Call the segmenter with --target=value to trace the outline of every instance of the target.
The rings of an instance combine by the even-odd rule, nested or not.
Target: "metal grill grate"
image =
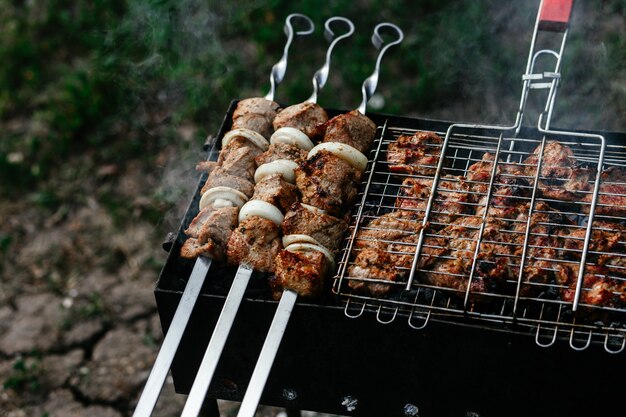
[[[382,128],[366,174],[367,178],[352,220],[352,228],[334,282],[334,292],[346,298],[346,315],[357,316],[367,309],[377,311],[378,321],[388,322],[400,315],[408,316],[411,327],[423,328],[431,318],[449,320],[499,329],[534,332],[538,345],[549,346],[560,338],[568,339],[573,349],[583,349],[594,343],[603,343],[608,352],[622,351],[626,342],[626,220],[615,191],[626,187],[621,171],[626,165],[626,151],[622,146],[606,144],[593,136],[569,132],[565,135],[535,132],[529,135],[519,135],[514,131],[451,125],[446,140],[422,146],[420,155],[400,173],[388,161],[390,150],[402,135],[412,136],[420,130],[386,126]],[[613,172],[615,176],[600,182],[592,232],[585,252],[585,236],[599,163],[603,172]],[[562,154],[553,153],[555,148],[562,152],[571,149],[575,163],[572,167],[556,167]],[[585,274],[579,300],[575,301],[577,275],[582,261]],[[571,184],[558,178],[564,174],[581,180]],[[444,139],[447,133],[439,130],[438,135]],[[530,157],[536,149],[538,157]]]

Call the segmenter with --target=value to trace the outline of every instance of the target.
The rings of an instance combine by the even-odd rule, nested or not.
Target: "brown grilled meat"
[[[599,265],[586,265],[583,280],[583,288],[581,294],[580,302],[587,305],[603,307],[620,308],[626,307],[626,279],[615,277],[608,271],[606,267]],[[562,300],[568,302],[574,301],[579,270],[579,265],[568,263],[556,265],[556,281],[561,286],[560,291]]]
[[[251,266],[256,270],[267,272],[274,272],[275,265],[274,260],[282,248],[282,244],[279,231],[279,226],[267,219],[257,216],[250,216],[239,224],[232,233],[228,241],[227,250],[228,261],[233,264],[245,263]]]
[[[594,221],[588,249],[587,262],[608,266],[612,274],[626,275],[626,227],[622,225],[610,222]],[[574,228],[572,227],[562,231],[561,236],[565,242],[563,246],[563,254],[565,258],[573,260],[579,260],[581,259],[586,233],[586,226]]]
[[[626,217],[626,172],[621,167],[611,167],[602,172],[598,198],[594,214],[607,216]],[[585,204],[582,209],[583,213],[589,213],[590,205],[592,200],[594,183],[590,183],[589,193],[584,196],[582,200]]]
[[[212,171],[202,188],[200,193],[203,194],[210,189],[219,186],[223,186],[232,188],[241,192],[249,198],[254,194],[254,184],[246,179],[239,176],[232,175],[226,172],[221,166]]]
[[[548,287],[544,285],[554,283],[554,273],[557,263],[560,258],[559,251],[563,245],[563,241],[559,236],[567,225],[572,224],[564,215],[543,202],[536,202],[531,219],[528,246],[524,263],[524,280],[519,292],[523,296],[535,296]],[[518,282],[519,266],[523,252],[524,243],[527,227],[530,204],[526,204],[514,220],[511,237],[514,244],[515,266],[513,280]]]
[[[468,203],[468,189],[463,177],[458,177],[447,175],[440,178],[437,188],[437,193],[435,197],[429,218],[429,222],[433,228],[435,228],[452,223],[460,215],[468,213],[471,207]],[[427,179],[408,177],[403,180],[396,203],[397,208],[408,210],[414,210],[418,212],[423,216],[427,207],[431,189],[433,183],[432,179]]]
[[[423,253],[420,263],[420,267],[428,271],[421,274],[422,280],[427,284],[456,290],[462,296],[467,289],[482,218],[471,216],[462,217],[442,230],[434,237],[427,237],[424,243],[436,249]],[[508,264],[511,253],[510,244],[510,236],[504,232],[505,223],[499,220],[487,218],[473,278],[471,282],[470,290],[475,301],[477,295],[481,293],[505,293],[510,291],[507,281],[512,275],[511,269]]]
[[[223,171],[231,175],[238,176],[252,182],[254,178],[254,173],[257,167],[255,161],[255,157],[259,155],[259,153],[254,146],[244,146],[233,149],[230,149],[225,155],[222,161],[218,162],[220,165]],[[222,153],[220,153],[221,158]]]
[[[427,176],[434,176],[441,152],[442,138],[433,132],[416,132],[413,136],[403,135],[396,140],[388,145],[386,160],[389,164],[388,168],[390,172]]]
[[[323,131],[323,126],[328,120],[328,116],[325,110],[316,103],[308,102],[303,102],[283,109],[275,116],[273,123],[274,130],[284,127],[293,127],[303,132],[310,138],[317,138]]]
[[[258,166],[277,160],[284,159],[293,161],[299,163],[305,160],[308,152],[293,145],[282,143],[270,144],[268,151],[264,152],[255,158],[255,161]]]
[[[345,161],[326,151],[320,151],[312,157],[299,165],[296,171],[296,184],[302,195],[302,202],[322,209],[335,216],[341,215],[345,209],[351,205],[357,195],[357,186],[360,179],[361,173]]]
[[[489,203],[488,216],[501,219],[513,219],[519,215],[529,200],[532,192],[531,184],[525,174],[523,167],[517,164],[504,163],[500,163],[500,172],[496,177],[494,181],[491,197]],[[476,205],[476,215],[482,216],[487,206],[487,195],[481,196]]]
[[[266,176],[255,185],[254,189],[254,193],[251,199],[264,201],[273,205],[285,213],[294,202],[298,200],[297,188],[292,184],[284,180],[280,174],[272,174]]]
[[[314,251],[308,252],[292,252],[285,250],[281,250],[275,260],[276,268],[274,277],[270,279],[270,285],[274,299],[280,299],[283,289],[290,289],[296,291],[300,297],[309,298],[319,297],[322,293],[325,286],[325,278],[330,272],[332,265],[324,255],[319,252]]]
[[[249,129],[257,132],[269,139],[273,132],[273,128],[272,124],[277,114],[279,107],[278,103],[261,98],[250,98],[242,100],[238,103],[233,115],[232,129],[241,128]]]
[[[382,280],[392,282],[400,280],[403,274],[395,268],[393,261],[389,253],[380,250],[372,249],[364,249],[358,253],[355,259],[350,265],[348,272],[349,279],[348,286],[352,289],[358,292],[365,292],[378,297],[386,295],[392,289],[392,285],[373,281],[374,280]]]
[[[324,136],[324,142],[338,142],[346,144],[355,148],[366,155],[375,137],[376,131],[376,125],[366,116],[362,114],[357,110],[356,110],[336,116],[327,122],[324,127],[325,131]]]
[[[383,215],[374,219],[364,226],[361,226],[356,237],[355,247],[363,249],[368,248],[386,251],[391,243],[401,240],[406,237],[420,232],[422,225],[423,215],[411,211],[401,210],[397,210]]]
[[[294,203],[284,217],[281,227],[283,235],[302,234],[310,236],[332,252],[337,256],[343,242],[343,239],[348,229],[347,223],[343,220],[330,215],[308,210],[299,203]]]
[[[237,219],[238,209],[235,207],[226,207],[216,209],[212,207],[206,207],[195,217],[185,232],[188,238],[181,249],[180,255],[185,258],[196,258],[197,256],[204,255],[216,260],[222,260],[225,255],[227,243],[233,230],[237,224]]]
[[[593,179],[593,170],[579,166],[570,147],[554,141],[551,141],[546,143],[541,164],[541,169],[538,187],[545,198],[563,201],[577,201],[583,198],[590,189],[590,180]],[[529,157],[525,159],[524,164],[526,164],[526,175],[534,179],[537,169],[541,148],[540,144]]]

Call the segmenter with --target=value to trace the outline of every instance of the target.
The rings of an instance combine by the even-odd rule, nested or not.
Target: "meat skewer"
[[[244,204],[239,213],[239,225],[230,236],[227,246],[228,262],[240,265],[234,279],[230,290],[191,389],[181,416],[197,416],[204,400],[226,340],[253,270],[265,272],[273,272],[273,260],[278,250],[282,248],[279,230],[285,212],[297,198],[294,169],[313,147],[312,141],[318,134],[318,125],[325,123],[328,119],[326,112],[315,103],[319,89],[323,87],[327,80],[331,52],[337,42],[350,36],[354,31],[354,25],[347,19],[340,17],[334,17],[327,20],[325,26],[325,35],[331,43],[326,54],[327,59],[325,64],[315,75],[313,81],[314,92],[309,100],[283,109],[273,120],[274,133],[271,137],[269,149],[254,158],[258,166],[254,174],[255,185],[253,194],[248,202]],[[329,26],[336,21],[340,21],[348,25],[348,32],[336,37]]]
[[[381,60],[387,49],[403,41],[403,33],[397,26],[387,23],[381,23],[375,27],[372,40],[377,49],[380,49],[374,73],[364,81],[362,88],[363,100],[358,110],[349,113],[342,118],[338,116],[335,120],[345,121],[345,125],[337,124],[326,129],[324,142],[309,153],[309,159],[300,166],[296,173],[296,182],[303,195],[303,201],[313,205],[318,204],[323,206],[317,208],[329,209],[328,214],[339,213],[342,202],[347,203],[350,198],[349,194],[338,199],[330,195],[316,195],[308,192],[314,188],[325,191],[330,189],[328,182],[322,183],[324,176],[328,180],[332,175],[325,176],[326,162],[335,162],[338,168],[342,164],[336,160],[352,160],[353,164],[358,166],[358,154],[366,149],[359,150],[357,143],[351,144],[332,142],[339,131],[350,130],[350,120],[364,119],[367,102],[376,89]],[[242,402],[238,417],[253,417],[262,394],[291,314],[297,300],[300,281],[286,283],[283,275],[283,285],[281,298]],[[312,273],[314,277],[323,277],[326,271],[317,269],[315,265],[324,265],[327,255],[321,245],[313,244],[313,251],[309,246],[303,251],[299,248],[283,250],[277,258],[278,270],[283,255],[298,258],[306,268],[302,270],[297,268],[287,269],[291,271],[291,279],[303,272],[307,275]],[[396,31],[398,38],[384,46],[379,32],[384,26]],[[345,167],[339,169],[350,176],[355,174]],[[316,170],[323,175],[319,177],[310,175]],[[359,138],[360,128],[355,136],[348,134],[344,136]],[[335,156],[342,155],[334,158],[327,154],[332,152]],[[295,226],[296,231],[305,230]],[[277,270],[277,279],[282,274]],[[289,246],[303,243],[297,242]],[[361,171],[365,169],[363,165]],[[312,257],[314,262],[310,262]]]
[[[166,377],[191,314],[212,262],[211,256],[221,257],[224,253],[219,249],[225,241],[228,228],[218,222],[207,222],[207,217],[218,218],[231,224],[235,211],[231,199],[236,199],[232,182],[226,187],[224,183],[214,188],[224,187],[205,199],[202,216],[188,231],[195,235],[186,243],[189,257],[198,256],[180,301],[134,412],[132,417],[147,417],[151,415],[157,402]],[[288,50],[294,35],[308,35],[314,31],[314,24],[309,18],[301,14],[291,14],[285,20],[285,31],[288,37],[281,60],[272,68],[271,79],[271,89],[264,99],[260,98],[244,100],[244,104],[233,114],[233,130],[246,129],[262,137],[268,134],[267,125],[263,112],[258,112],[257,103],[270,113],[279,106],[272,104],[276,85],[282,81],[287,65]],[[246,157],[251,148],[243,145],[246,140],[232,134],[230,160],[218,161],[218,169],[221,162],[221,169],[236,168],[240,159]],[[292,20],[296,18],[303,20],[307,23],[307,29],[294,31]],[[231,169],[229,176],[236,177]],[[213,228],[206,228],[210,224],[214,224]],[[222,177],[214,173],[214,178]],[[234,180],[241,185],[243,181]]]

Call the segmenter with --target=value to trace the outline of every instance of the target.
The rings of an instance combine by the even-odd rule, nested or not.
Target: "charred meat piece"
[[[254,184],[246,179],[239,176],[232,175],[224,171],[223,167],[218,167],[211,172],[201,190],[201,194],[203,194],[210,189],[219,186],[229,187],[241,192],[249,198],[253,195],[255,186]]]
[[[529,228],[529,237],[527,245],[526,258],[524,262],[524,278],[520,291],[521,296],[533,296],[546,289],[546,284],[554,283],[554,273],[557,263],[560,258],[559,251],[563,245],[563,241],[559,236],[567,225],[572,224],[564,215],[543,202],[537,202],[533,209]],[[511,237],[515,246],[514,253],[517,264],[514,270],[515,275],[514,280],[518,281],[519,270],[528,222],[528,215],[530,208],[530,203],[524,205],[522,210],[514,220]]]
[[[583,287],[580,302],[587,305],[603,307],[620,308],[626,307],[626,279],[612,276],[605,266],[597,265],[586,265],[583,277]],[[561,286],[560,291],[562,300],[568,302],[574,301],[579,269],[579,264],[558,264],[556,267],[556,281]]]
[[[335,216],[341,215],[343,211],[352,204],[357,193],[357,186],[360,179],[361,173],[344,160],[327,151],[322,150],[304,162],[295,170],[296,178],[296,184],[302,195],[302,202],[322,209]]]
[[[282,248],[282,245],[279,233],[279,226],[267,219],[257,216],[250,216],[239,224],[232,233],[228,242],[227,251],[228,261],[233,264],[245,263],[251,266],[256,270],[267,272],[274,272],[274,259]]]
[[[268,150],[264,152],[255,158],[255,161],[258,166],[278,160],[290,160],[299,163],[305,160],[307,156],[307,152],[304,150],[290,144],[280,143],[270,145]]]
[[[486,197],[492,174],[493,168],[494,156],[490,153],[485,153],[480,161],[478,161],[473,164],[467,169],[466,180],[471,193],[470,200],[474,202],[478,202]],[[495,175],[498,176],[502,171],[502,169],[499,161],[496,167]]]
[[[237,219],[238,209],[234,207],[215,208],[211,207],[206,207],[195,217],[185,232],[188,238],[181,249],[181,256],[185,258],[196,258],[197,256],[204,255],[216,260],[223,260],[226,250],[226,246],[233,230],[237,224]]]
[[[285,216],[281,226],[283,235],[302,234],[310,236],[322,245],[335,254],[336,256],[341,248],[344,236],[348,229],[347,223],[343,220],[327,214],[307,209],[299,203],[294,203]]]
[[[251,199],[264,201],[280,209],[283,213],[287,211],[292,204],[298,199],[297,188],[292,184],[284,180],[280,174],[271,174],[261,179],[254,187],[254,193]]]
[[[274,299],[280,299],[283,289],[290,289],[296,291],[299,296],[307,298],[319,297],[322,293],[325,286],[325,278],[331,271],[332,266],[329,260],[321,253],[316,251],[302,252],[292,252],[285,250],[281,250],[275,260],[276,268],[274,277],[270,279],[270,285]]]
[[[389,245],[408,236],[414,235],[420,231],[422,226],[423,215],[411,211],[403,210],[398,210],[383,215],[372,220],[366,225],[361,227],[356,237],[355,247],[363,249],[368,248],[380,250],[388,250]]]
[[[310,138],[317,138],[322,132],[323,126],[328,120],[328,116],[325,110],[316,103],[308,102],[303,102],[283,109],[275,116],[273,123],[274,130],[284,127],[290,127],[298,129]]]
[[[500,172],[495,178],[488,208],[488,216],[503,219],[513,219],[519,215],[529,200],[532,192],[532,188],[529,181],[526,177],[522,166],[516,164],[500,163]],[[476,206],[476,215],[482,216],[487,206],[487,194],[480,197]]]
[[[422,273],[422,280],[429,285],[450,288],[464,295],[469,285],[473,300],[477,300],[478,294],[483,293],[504,293],[509,292],[507,281],[513,275],[509,266],[510,248],[510,236],[503,231],[505,227],[504,222],[494,219],[487,218],[484,228],[475,271],[470,285],[469,280],[480,229],[482,218],[472,216],[460,218],[452,224],[442,230],[434,237],[427,237],[425,241],[430,247],[439,248],[430,254],[424,253],[419,266],[427,271]]]
[[[435,132],[416,132],[413,136],[403,135],[396,140],[388,145],[386,159],[389,164],[388,168],[390,172],[427,176],[434,176],[441,152],[441,147],[443,140]]]
[[[612,274],[626,275],[626,227],[622,225],[610,222],[594,221],[592,227],[588,250],[587,262],[608,266]],[[564,241],[563,250],[564,255],[567,259],[576,260],[581,259],[586,234],[586,226],[575,228],[572,227],[562,231],[561,235]]]
[[[362,153],[366,154],[370,148],[376,133],[376,125],[366,116],[362,114],[357,110],[356,110],[336,116],[327,122],[325,126],[324,142],[337,142],[346,144],[356,149]]]
[[[277,114],[279,107],[278,103],[261,98],[250,98],[239,101],[232,117],[233,120],[232,129],[243,128],[257,132],[269,139],[273,131],[272,123]]]
[[[571,148],[558,142],[550,141],[545,146],[541,163],[541,169],[538,187],[545,198],[563,201],[576,201],[582,199],[590,189],[590,185],[589,181],[593,178],[593,170],[579,166],[575,158]],[[539,145],[529,157],[525,159],[526,169],[527,176],[534,178],[536,173],[542,146]]]
[[[594,214],[607,216],[626,217],[626,172],[621,167],[611,167],[602,172],[598,198]],[[592,200],[594,180],[589,187],[589,193],[584,196],[582,200],[585,204],[581,210],[585,213],[589,213],[590,205]]]
[[[467,192],[468,188],[462,177],[458,177],[447,175],[440,178],[438,184],[429,219],[432,227],[437,228],[437,223],[446,225],[451,223],[462,214],[467,214],[470,208],[468,201],[469,196]],[[408,210],[414,210],[420,213],[423,217],[428,204],[428,200],[432,188],[433,180],[428,179],[409,177],[403,180],[396,203],[397,208]]]
[[[348,270],[349,281],[348,286],[352,289],[358,292],[365,292],[378,297],[385,295],[392,289],[392,285],[374,281],[379,280],[394,282],[398,281],[403,275],[395,268],[392,258],[387,252],[374,249],[364,249],[358,253]]]

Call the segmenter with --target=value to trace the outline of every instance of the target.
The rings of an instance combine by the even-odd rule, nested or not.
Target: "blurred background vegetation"
[[[59,0],[19,1],[0,0],[0,172],[3,196],[33,189],[73,154],[88,152],[95,160],[106,161],[151,154],[154,149],[177,140],[174,127],[188,122],[198,127],[192,146],[198,146],[206,135],[216,131],[230,99],[265,94],[270,67],[279,58],[285,39],[282,27],[286,14],[296,11],[309,15],[319,27],[313,36],[295,39],[285,82],[278,89],[277,100],[283,103],[299,102],[310,95],[312,73],[321,65],[326,44],[322,34],[323,21],[334,14],[349,17],[356,23],[356,35],[335,50],[330,82],[319,98],[322,105],[342,109],[355,107],[360,100],[360,83],[371,72],[376,52],[369,41],[372,28],[380,21],[392,21],[405,29],[406,41],[384,59],[379,91],[384,102],[378,112],[471,121],[506,122],[513,117],[538,2],[459,1],[439,0],[385,2],[336,0],[328,2],[274,0],[242,2],[144,0],[78,1]],[[623,17],[626,10],[625,0],[598,0],[576,4],[571,40],[566,51],[561,113],[565,127],[624,130],[626,103],[626,37]],[[54,193],[41,193],[33,198],[41,204],[55,204]],[[567,117],[573,109],[586,117]]]

